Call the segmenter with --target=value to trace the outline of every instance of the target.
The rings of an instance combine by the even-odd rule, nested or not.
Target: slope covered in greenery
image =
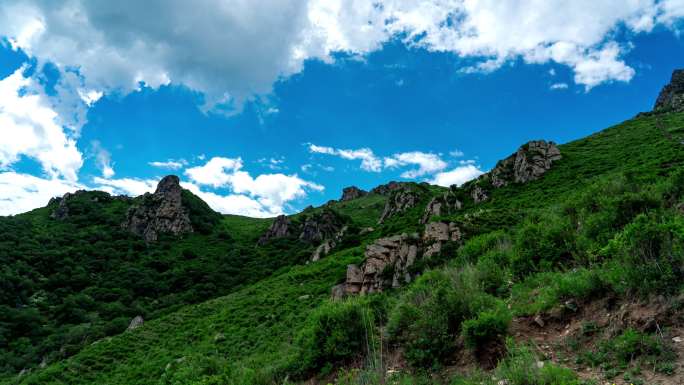
[[[638,384],[647,369],[654,376],[678,376],[677,358],[668,333],[682,326],[681,312],[670,310],[659,331],[633,324],[587,324],[573,346],[592,353],[581,356],[570,346],[553,348],[578,357],[575,361],[549,360],[513,333],[518,321],[537,316],[564,322],[593,301],[603,298],[620,304],[655,295],[677,298],[684,280],[684,145],[684,112],[641,116],[580,140],[559,146],[564,157],[539,180],[492,190],[489,201],[476,204],[463,189],[456,190],[465,204],[459,212],[437,219],[455,222],[463,231],[464,241],[444,248],[441,254],[417,265],[421,277],[402,289],[330,302],[330,287],[344,280],[347,263],[361,263],[365,246],[379,237],[422,230],[419,220],[429,199],[446,191],[435,186],[413,185],[420,195],[420,204],[380,225],[376,223],[386,198],[374,195],[330,205],[360,228],[374,227],[358,237],[354,246],[338,250],[317,262],[305,264],[313,247],[290,239],[277,240],[260,249],[253,246],[271,222],[227,216],[207,234],[194,234],[179,240],[165,239],[154,247],[115,231],[79,257],[80,263],[110,258],[109,247],[119,263],[141,269],[160,260],[167,263],[160,272],[151,273],[153,286],[165,283],[174,290],[131,286],[130,301],[122,302],[123,295],[114,295],[128,318],[140,312],[133,305],[147,306],[154,319],[136,329],[120,333],[125,324],[110,332],[93,333],[93,313],[102,318],[101,297],[93,297],[95,310],[69,322],[67,330],[83,330],[89,337],[84,348],[68,358],[59,357],[19,377],[7,377],[7,383],[40,384],[259,384],[298,382],[311,378],[342,383],[412,383],[495,384],[504,378],[509,385],[591,383],[573,370],[581,366],[602,381],[622,373],[625,380]],[[69,240],[49,249],[57,251],[91,238],[104,225],[89,218],[78,224],[51,223],[48,208],[1,221],[2,226],[15,226],[19,239],[59,234]],[[13,249],[24,243],[16,240],[1,247],[15,277],[38,269],[39,261]],[[54,294],[53,304],[85,290],[68,276],[64,278],[68,292]],[[28,350],[45,335],[38,334],[23,342]],[[122,212],[117,203],[106,206],[112,216]],[[25,303],[29,303],[37,288],[27,286]],[[20,348],[13,346],[5,352],[13,359]],[[470,356],[480,371],[462,363]],[[667,303],[668,310],[684,304],[675,300]],[[32,328],[40,331],[45,319],[38,319]],[[63,327],[60,319],[54,317],[53,328]],[[184,307],[224,293],[229,295]],[[111,294],[109,283],[102,283],[103,292]],[[75,252],[67,250],[52,260]],[[105,246],[116,241],[123,247]],[[11,320],[1,325],[19,325]]]

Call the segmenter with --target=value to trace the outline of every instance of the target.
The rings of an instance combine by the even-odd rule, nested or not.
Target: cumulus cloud
[[[77,180],[77,173],[83,163],[82,154],[77,148],[74,133],[66,130],[63,126],[63,121],[50,103],[35,80],[24,76],[24,66],[0,81],[0,128],[3,134],[0,143],[0,167],[5,169],[20,160],[21,156],[26,156],[37,160],[41,165],[44,172],[51,178],[63,178],[72,183]]]
[[[504,2],[493,0],[474,1],[466,0],[315,0],[288,2],[269,0],[260,2],[207,0],[199,8],[195,3],[179,0],[96,2],[81,0],[62,2],[29,0],[21,2],[4,2],[0,7],[0,35],[7,37],[13,48],[22,50],[42,63],[54,62],[63,74],[78,69],[68,83],[87,106],[106,93],[138,90],[141,83],[154,88],[167,84],[183,85],[204,95],[206,109],[238,108],[245,100],[270,93],[275,80],[300,72],[306,59],[318,59],[330,62],[335,51],[343,51],[355,55],[364,55],[380,48],[384,42],[399,38],[407,45],[433,51],[448,52],[477,62],[471,69],[491,72],[506,63],[520,59],[528,63],[553,62],[570,67],[575,73],[574,81],[588,89],[604,82],[630,80],[635,72],[621,58],[628,45],[616,42],[617,30],[623,28],[635,33],[648,32],[660,24],[673,28],[684,15],[682,0],[591,1],[527,0]]]
[[[435,175],[433,179],[429,180],[429,183],[447,187],[453,185],[457,185],[459,186],[466,182],[476,178],[484,173],[483,171],[473,164],[463,164],[451,170],[439,173]]]
[[[391,157],[386,157],[384,160],[385,167],[394,168],[410,165],[417,165],[419,168],[406,171],[401,174],[401,177],[409,179],[413,179],[440,171],[447,167],[447,163],[445,162],[436,154],[415,151],[396,154]]]
[[[101,169],[103,178],[110,178],[114,176],[115,172],[113,168],[111,158],[111,154],[103,147],[99,141],[93,140],[91,143],[91,151],[96,160],[97,165]]]
[[[170,159],[166,161],[157,161],[149,162],[148,164],[153,167],[171,170],[177,170],[183,168],[188,163],[185,159],[173,160],[175,159]]]
[[[138,196],[148,192],[154,192],[156,188],[158,181],[157,179],[120,178],[114,179],[96,177],[92,179],[95,184],[94,188],[115,195],[119,195]]]
[[[287,175],[280,173],[259,175],[255,178],[242,169],[243,163],[241,158],[235,158],[213,157],[203,165],[186,169],[185,173],[194,184],[209,186],[216,188],[229,188],[233,193],[246,195],[254,199],[261,205],[264,212],[279,214],[283,212],[287,203],[296,199],[306,197],[308,190],[321,191],[325,188],[318,184],[302,179],[296,175]]]
[[[363,148],[354,150],[346,149],[338,149],[324,146],[320,146],[313,144],[309,144],[308,147],[311,153],[325,154],[329,155],[338,156],[344,159],[351,160],[361,160],[361,168],[366,171],[379,172],[382,170],[382,160],[376,156],[370,148]]]
[[[46,205],[51,198],[58,196],[84,188],[81,184],[60,179],[47,179],[25,174],[8,171],[0,173],[0,215],[13,215]]]
[[[426,175],[433,174],[446,168],[449,165],[437,154],[415,151],[395,154],[381,159],[369,148],[363,148],[355,150],[344,149],[340,149],[312,144],[308,144],[308,148],[311,153],[330,155],[349,160],[361,160],[361,169],[366,171],[375,172],[380,172],[384,169],[394,169],[409,166],[417,166],[417,168],[405,171],[400,176],[409,179],[415,179]],[[301,169],[306,172],[310,171],[311,165],[306,165],[306,169]]]
[[[566,89],[569,87],[567,83],[555,83],[550,86],[551,91],[552,90],[559,90]]]

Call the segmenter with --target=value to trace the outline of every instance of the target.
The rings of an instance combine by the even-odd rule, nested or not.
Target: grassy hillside
[[[149,276],[155,286],[164,281],[174,290],[131,287],[130,301],[121,303],[127,317],[137,314],[136,304],[155,318],[137,329],[116,335],[124,325],[110,333],[92,333],[97,322],[85,315],[66,330],[78,328],[89,336],[72,357],[52,359],[48,366],[17,377],[7,377],[6,384],[245,384],[298,382],[313,378],[324,382],[334,379],[339,383],[407,383],[496,384],[503,378],[510,385],[537,384],[581,384],[609,380],[643,383],[645,377],[678,381],[678,358],[670,337],[684,322],[678,315],[684,301],[663,301],[657,330],[624,316],[630,322],[597,322],[585,310],[604,300],[594,313],[616,313],[611,306],[633,306],[637,299],[655,296],[678,297],[684,281],[684,154],[684,113],[643,116],[559,147],[564,157],[538,181],[492,190],[489,201],[477,204],[466,198],[462,211],[442,219],[456,222],[464,231],[465,239],[421,266],[426,269],[416,281],[403,289],[330,303],[330,288],[344,279],[347,264],[362,261],[364,245],[382,236],[422,230],[418,221],[429,198],[446,190],[434,186],[414,185],[420,194],[420,205],[380,225],[376,224],[386,198],[375,195],[330,205],[360,227],[375,227],[353,247],[338,251],[315,263],[304,264],[312,248],[286,239],[262,249],[253,246],[270,221],[226,216],[209,234],[195,234],[180,240],[167,239],[149,248],[127,235],[101,235],[79,258],[80,263],[99,261],[93,256],[115,253],[118,262],[142,268],[162,260],[166,268]],[[2,231],[3,266],[8,262],[13,276],[24,276],[22,269],[32,271],[47,255],[16,248],[35,246],[55,233],[67,238],[53,248],[55,260],[71,254],[65,247],[91,237],[104,226],[89,219],[68,224],[50,222],[47,208],[0,222],[9,231]],[[530,343],[538,337],[532,318],[546,319],[549,327],[579,324],[571,339],[556,339],[548,352]],[[51,278],[65,281],[70,292],[54,296],[53,302],[87,289],[73,282],[74,273]],[[27,333],[30,341],[41,341],[44,335],[21,329],[11,333]],[[28,297],[51,286],[32,287],[24,283]],[[96,313],[102,318],[101,297],[94,297]],[[123,209],[117,204],[106,207],[113,217]],[[19,348],[12,346],[4,352],[13,358]],[[181,306],[215,297],[223,292],[229,295],[196,304]],[[33,328],[42,329],[45,319],[37,319]],[[46,272],[31,281],[42,282]],[[548,329],[547,336],[562,334]],[[19,238],[8,241],[9,232]],[[51,327],[60,328],[57,317]]]

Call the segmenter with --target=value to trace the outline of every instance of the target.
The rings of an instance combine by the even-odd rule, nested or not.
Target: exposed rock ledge
[[[366,247],[364,261],[360,266],[348,265],[345,282],[333,287],[331,293],[334,300],[349,295],[363,294],[383,291],[388,288],[396,288],[410,282],[413,278],[411,267],[422,258],[429,258],[440,253],[444,244],[448,242],[460,242],[462,235],[460,229],[453,223],[432,222],[426,225],[422,238],[417,234],[403,234],[379,239]]]
[[[351,186],[343,189],[342,198],[341,196],[340,201],[348,201],[356,199],[364,196],[368,194],[367,192],[355,186]]]
[[[670,83],[663,87],[657,99],[654,107],[654,111],[684,111],[684,68],[673,71]]]
[[[158,185],[156,191],[152,194],[147,193],[143,195],[141,203],[130,208],[127,213],[127,218],[122,227],[142,237],[148,242],[156,241],[160,233],[166,233],[177,235],[193,232],[188,210],[182,205],[182,189],[179,183],[179,178],[173,174],[163,178]]]

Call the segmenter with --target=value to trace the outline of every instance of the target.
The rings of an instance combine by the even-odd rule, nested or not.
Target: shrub
[[[295,372],[302,375],[324,368],[328,370],[337,365],[347,362],[356,357],[368,352],[369,336],[373,331],[373,315],[360,300],[352,299],[346,301],[325,303],[313,312],[308,318],[304,327],[297,338],[296,345],[299,349],[294,366]]]
[[[496,371],[497,377],[506,379],[507,384],[512,385],[579,385],[582,383],[577,376],[572,370],[547,362],[539,361],[533,352],[526,346],[516,346],[509,342],[507,358],[500,364]]]
[[[511,316],[509,311],[503,306],[499,306],[494,310],[487,310],[479,313],[476,318],[465,321],[462,327],[465,345],[472,349],[496,341],[501,341],[505,336],[511,321]]]
[[[491,255],[490,259],[497,259],[501,262],[508,263],[507,258],[501,258],[501,256],[507,256],[511,249],[512,242],[509,236],[504,231],[496,231],[472,237],[459,248],[458,253],[459,260],[465,263],[476,263],[483,255]]]
[[[684,259],[684,220],[679,216],[675,215],[639,214],[623,231],[616,235],[602,251],[605,256],[612,257],[610,279],[616,288],[644,294],[654,292],[674,292],[680,287],[684,273],[683,269]]]
[[[548,270],[557,267],[563,262],[572,260],[574,248],[574,233],[570,226],[568,221],[556,215],[548,214],[540,221],[529,220],[523,223],[516,234],[513,258],[510,265],[517,276],[521,277],[533,272]]]
[[[482,310],[495,305],[497,300],[493,297],[484,293],[477,280],[476,271],[471,266],[460,270],[448,269],[428,271],[416,281],[398,301],[398,303],[390,314],[388,325],[388,332],[391,342],[400,343],[404,348],[405,356],[410,365],[415,368],[431,368],[442,364],[454,351],[456,347],[455,342],[463,321],[474,316]]]

